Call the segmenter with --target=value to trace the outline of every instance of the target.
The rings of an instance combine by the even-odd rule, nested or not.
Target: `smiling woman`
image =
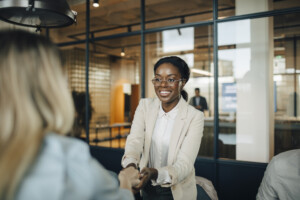
[[[125,153],[122,159],[122,167],[139,166],[141,170],[141,182],[136,188],[137,190],[142,189],[142,193],[143,199],[173,199],[196,199],[197,194],[195,176],[194,163],[199,149],[202,136],[204,121],[203,113],[190,106],[187,102],[187,94],[183,89],[186,83],[189,79],[190,71],[188,66],[185,61],[178,57],[174,56],[161,58],[154,66],[154,73],[155,77],[152,81],[156,94],[158,98],[149,98],[141,100],[135,114],[130,133],[127,139],[125,149]]]
[[[156,79],[152,80],[156,94],[162,103],[162,107],[165,112],[168,112],[174,108],[180,100],[181,94],[187,102],[188,94],[182,89],[185,85],[189,78],[190,72],[189,68],[185,62],[181,58],[174,56],[166,57],[161,59],[155,64],[154,69],[155,78]]]

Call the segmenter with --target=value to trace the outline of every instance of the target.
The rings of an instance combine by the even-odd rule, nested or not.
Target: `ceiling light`
[[[76,17],[77,13],[71,10],[66,0],[55,1],[43,0],[0,0],[0,20],[6,21],[6,22],[24,26],[42,28],[50,28],[67,26],[72,24],[76,21]]]
[[[99,0],[93,0],[93,7],[99,7]]]
[[[125,52],[123,47],[122,50],[120,54],[123,58],[125,56]]]

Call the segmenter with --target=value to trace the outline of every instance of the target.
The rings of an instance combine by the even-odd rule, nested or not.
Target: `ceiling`
[[[140,10],[140,0],[100,0],[100,7],[95,8],[90,5],[90,31],[92,37],[106,36],[140,30],[140,21],[141,17]],[[212,7],[213,9],[212,1],[208,0],[147,0],[145,3],[145,27],[148,29],[180,24],[211,20],[213,16]],[[140,35],[134,35],[132,36],[101,40],[94,42],[90,45],[91,50],[99,55],[107,55],[120,56],[121,49],[125,48],[127,54],[127,58],[131,58],[135,59],[140,57]],[[77,18],[77,24],[68,27],[50,30],[50,35],[56,43],[77,41],[85,39],[86,23],[86,7],[85,0],[68,0],[70,7],[78,13]],[[212,34],[213,36],[212,27],[207,25],[194,28],[194,40],[195,45],[194,50],[186,52],[177,52],[180,53],[194,53],[196,62],[212,60]],[[300,36],[300,13],[278,16],[274,16],[274,37],[290,37],[296,35]],[[161,32],[146,34],[145,38],[146,44],[146,53],[159,54],[159,48],[161,48],[162,41]],[[236,10],[235,0],[219,0],[219,17],[222,18],[235,15],[235,8]],[[300,6],[300,0],[274,0],[272,9],[287,8]],[[85,48],[85,44],[79,44],[71,47]],[[236,48],[232,44],[231,46],[221,47],[219,48]]]

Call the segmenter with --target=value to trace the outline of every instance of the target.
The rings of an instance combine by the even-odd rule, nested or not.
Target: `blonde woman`
[[[72,98],[67,86],[67,79],[62,70],[58,49],[49,41],[45,38],[32,33],[20,31],[1,31],[0,36],[0,164],[0,199],[35,200],[45,200],[70,199],[74,200],[99,199],[134,199],[131,188],[138,183],[138,171],[133,168],[123,171],[119,174],[120,188],[118,185],[118,181],[111,177],[107,171],[90,156],[88,145],[76,139],[64,137],[70,130],[73,123],[74,111]]]

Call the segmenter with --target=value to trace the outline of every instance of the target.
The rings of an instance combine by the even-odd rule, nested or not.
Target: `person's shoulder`
[[[278,173],[280,174],[282,173],[286,173],[287,169],[290,173],[293,173],[293,171],[296,171],[300,169],[294,169],[299,166],[300,158],[300,149],[296,149],[298,150],[291,150],[284,152],[281,153],[273,157],[270,163],[269,162],[270,167]]]
[[[299,160],[300,158],[300,149],[294,149],[296,150],[291,150],[283,152],[275,156],[274,156],[272,160],[276,161],[277,162],[285,162],[291,160]]]
[[[37,197],[47,195],[47,199],[58,199],[59,196],[61,196],[63,191],[67,189],[65,184],[66,176],[73,176],[72,181],[74,177],[80,177],[77,172],[81,173],[83,166],[90,157],[89,150],[88,146],[83,142],[77,139],[59,135],[54,133],[47,133],[42,143],[39,153],[30,167],[23,179],[18,194],[20,196],[24,199],[31,199],[29,198],[24,198],[25,197],[31,197],[35,195]],[[51,193],[50,190],[45,190],[45,188],[51,188]],[[83,175],[86,176],[87,172]],[[38,199],[43,199],[41,198],[35,198]],[[73,172],[76,171],[76,174]]]
[[[62,156],[67,159],[81,159],[85,160],[90,157],[88,145],[84,142],[76,138],[69,137],[60,135],[53,133],[48,133],[45,138],[45,149],[46,151],[56,155],[57,156]]]

